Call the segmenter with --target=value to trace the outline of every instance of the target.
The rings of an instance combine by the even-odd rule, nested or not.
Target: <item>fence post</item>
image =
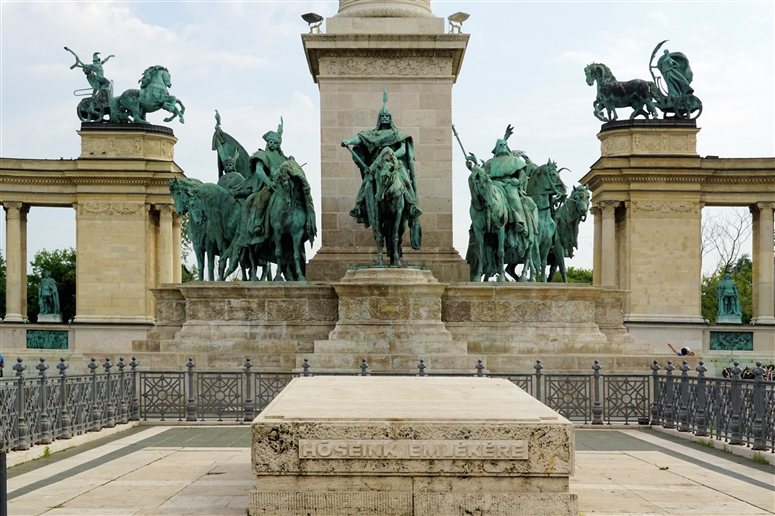
[[[139,405],[137,395],[138,390],[137,381],[137,369],[138,364],[135,357],[132,357],[132,359],[129,365],[130,365],[132,377],[132,399],[130,407],[130,421],[139,421]]]
[[[763,424],[765,410],[764,405],[764,390],[763,375],[766,373],[760,362],[756,361],[756,367],[753,371],[755,376],[753,398],[754,418],[752,427],[753,441],[752,450],[766,450],[764,434],[764,422]]]
[[[541,375],[542,375],[541,371],[543,367],[540,360],[536,360],[536,364],[534,365],[536,381],[536,398],[538,401],[542,401],[541,380]]]
[[[113,403],[111,372],[112,365],[109,356],[103,365],[106,376],[106,397],[107,401],[106,414],[106,426],[110,428],[114,428],[116,423],[115,418],[115,407]]]
[[[45,358],[41,357],[36,367],[39,377],[40,395],[40,409],[41,413],[40,428],[40,444],[51,444],[53,439],[51,431],[52,426],[47,408],[48,399],[46,381],[47,379],[45,371],[49,369],[49,365],[45,363]]]
[[[603,425],[602,416],[603,410],[601,406],[600,397],[600,371],[601,367],[598,360],[595,360],[592,367],[594,371],[593,375],[594,381],[594,403],[592,409],[593,418],[592,423],[594,425]]]
[[[56,366],[59,371],[60,379],[61,401],[62,409],[60,415],[61,419],[60,424],[61,431],[60,432],[59,438],[64,439],[69,439],[73,436],[71,426],[72,422],[68,407],[67,376],[66,371],[69,367],[64,357],[60,357],[60,363]]]
[[[195,364],[190,357],[186,365],[188,378],[188,396],[186,408],[187,415],[186,417],[186,421],[197,421],[196,412],[196,403],[194,381],[194,368]]]
[[[360,366],[361,372],[361,376],[367,376],[367,371],[369,367],[367,363],[365,358],[363,358],[361,363]]]
[[[7,507],[7,466],[6,457],[5,442],[3,439],[1,434],[0,437],[0,516],[8,516]]]
[[[695,435],[699,437],[703,437],[708,435],[707,430],[706,405],[707,403],[707,383],[705,377],[706,368],[703,361],[699,361],[699,366],[695,369],[698,373],[697,380],[697,409],[695,419],[696,430]]]
[[[420,360],[418,364],[419,376],[425,376],[425,372],[426,366],[424,363],[424,359],[420,359]]]
[[[674,420],[674,399],[673,378],[672,373],[675,368],[669,359],[665,368],[665,399],[663,423],[663,427],[671,429],[675,427]]]
[[[483,373],[484,367],[481,359],[478,359],[476,366],[476,372],[477,370],[476,376],[479,377],[483,377]]]
[[[25,416],[25,410],[26,408],[24,392],[24,372],[27,368],[21,357],[17,357],[17,363],[12,367],[16,371],[17,385],[17,399],[18,419],[17,442],[14,449],[19,450],[27,450],[31,447],[28,438],[28,428]]]
[[[689,423],[689,381],[688,372],[690,369],[686,360],[684,360],[680,368],[681,372],[680,393],[680,403],[678,411],[679,429],[680,432],[690,432]]]
[[[733,361],[732,376],[730,399],[732,414],[730,420],[730,436],[729,443],[733,445],[738,445],[743,444],[742,439],[741,416],[742,406],[740,376],[743,370],[739,366],[739,361]]]
[[[251,369],[252,367],[252,361],[247,357],[244,365],[246,378],[246,396],[244,408],[245,415],[244,416],[244,421],[252,421],[254,417],[255,407],[252,397],[251,381],[252,375]]]
[[[661,424],[660,404],[659,373],[660,367],[655,359],[651,367],[652,371],[653,387],[653,397],[651,409],[651,413],[652,417],[651,421],[651,425],[657,425]]]
[[[128,420],[125,383],[125,373],[124,369],[126,366],[123,357],[120,357],[117,366],[119,370],[119,405],[117,413],[117,422],[120,424],[126,424]]]
[[[101,428],[100,419],[101,421],[101,411],[97,401],[97,382],[96,369],[99,367],[96,363],[96,358],[92,357],[88,367],[90,369],[91,377],[91,381],[92,389],[91,387],[92,409],[92,422],[91,431],[99,431]]]

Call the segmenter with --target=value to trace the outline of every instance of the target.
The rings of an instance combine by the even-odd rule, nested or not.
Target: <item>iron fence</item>
[[[713,378],[704,376],[707,370],[701,361],[692,377],[686,360],[677,368],[669,360],[663,370],[655,360],[650,373],[638,374],[604,373],[596,359],[589,373],[548,373],[538,359],[531,373],[487,373],[480,359],[471,372],[437,373],[429,371],[421,359],[414,373],[372,372],[364,358],[358,372],[315,372],[306,358],[299,371],[255,371],[249,358],[240,371],[198,370],[190,358],[184,371],[141,371],[135,358],[127,365],[121,357],[115,367],[108,358],[101,366],[93,357],[88,365],[89,374],[67,375],[68,364],[62,358],[56,366],[57,374],[48,374],[49,366],[42,357],[34,367],[38,374],[27,376],[28,367],[20,357],[13,367],[15,377],[0,379],[0,439],[7,449],[26,450],[32,445],[44,444],[133,420],[222,421],[252,421],[295,377],[334,375],[391,376],[470,376],[500,378],[510,381],[570,420],[580,424],[623,424],[658,425],[761,450],[775,450],[775,382],[764,379],[765,371],[758,362],[752,380],[742,379],[739,364],[735,361],[731,378]]]

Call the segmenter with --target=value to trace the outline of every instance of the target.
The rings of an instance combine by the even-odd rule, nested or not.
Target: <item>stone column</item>
[[[6,240],[5,244],[6,254],[6,313],[3,322],[25,322],[22,312],[22,272],[24,265],[22,254],[22,211],[24,207],[23,202],[3,202],[6,215]]]
[[[601,285],[602,259],[602,216],[601,209],[596,206],[592,206],[590,211],[594,217],[594,229],[593,252],[593,285]]]
[[[616,236],[615,219],[615,208],[619,205],[619,201],[602,201],[597,204],[602,214],[601,229],[601,248],[600,258],[601,270],[600,281],[602,286],[611,286],[615,287],[618,285],[617,270]]]
[[[775,203],[763,202],[756,204],[754,212],[754,238],[755,256],[753,262],[753,280],[755,289],[754,304],[754,320],[756,324],[775,324],[775,270],[774,266],[775,254],[773,248],[773,233],[774,229],[773,214]]]
[[[159,283],[164,284],[173,283],[174,260],[173,255],[174,250],[173,239],[173,213],[174,209],[173,205],[165,204],[159,204],[155,206],[159,211],[159,236],[158,253],[159,275]]]
[[[389,96],[387,105],[396,126],[413,137],[419,206],[422,210],[422,249],[414,252],[408,244],[409,234],[404,235],[404,264],[428,266],[438,280],[446,282],[468,281],[468,266],[453,246],[452,167],[452,88],[459,73],[469,36],[465,34],[446,34],[443,18],[433,16],[429,0],[341,0],[338,14],[326,20],[326,34],[302,34],[310,71],[320,90],[321,128],[321,248],[307,266],[307,279],[321,281],[339,281],[350,267],[369,265],[375,262],[376,246],[371,229],[365,229],[349,215],[362,181],[360,172],[351,155],[340,143],[361,131],[375,129],[385,87]]]
[[[28,309],[27,274],[27,216],[31,207],[25,204],[20,211],[20,252],[21,280],[21,312],[24,322],[28,322]]]
[[[173,242],[172,240],[173,252],[173,283],[182,283],[182,273],[181,262],[182,258],[181,249],[181,217],[179,216],[173,210],[172,229],[172,234]]]

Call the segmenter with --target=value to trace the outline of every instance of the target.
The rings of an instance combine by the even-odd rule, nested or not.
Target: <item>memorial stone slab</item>
[[[572,423],[506,380],[485,378],[397,377],[312,377],[295,379],[252,423],[252,468],[257,477],[257,488],[250,494],[250,515],[420,515],[467,514],[553,516],[578,514],[577,497],[568,491],[569,477],[574,471],[574,431]]]

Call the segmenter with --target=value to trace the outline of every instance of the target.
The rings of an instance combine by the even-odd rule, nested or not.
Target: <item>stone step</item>
[[[434,354],[468,354],[466,342],[456,342],[444,340],[437,341],[425,340],[416,341],[394,340],[327,340],[323,341],[316,341],[314,345],[315,354],[324,353],[344,353],[365,354],[369,353],[384,354],[413,354],[417,355]]]
[[[372,372],[417,372],[420,359],[424,360],[426,371],[443,372],[476,372],[476,358],[466,354],[435,354],[429,355],[407,354],[383,354],[379,353],[359,354],[335,353],[317,353],[309,356],[310,371],[342,371],[359,372],[362,358],[366,360]],[[303,363],[303,358],[299,357],[297,361],[297,369],[301,370]]]

